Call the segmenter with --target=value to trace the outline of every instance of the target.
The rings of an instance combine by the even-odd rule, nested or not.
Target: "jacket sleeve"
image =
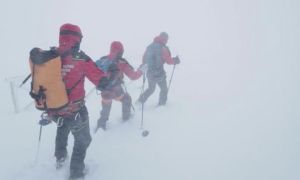
[[[174,60],[172,59],[171,54],[168,48],[169,47],[163,47],[162,50],[161,54],[163,61],[167,63],[168,64],[175,64]]]
[[[83,66],[85,75],[95,86],[98,86],[101,79],[102,78],[107,75],[96,66],[95,62],[90,59],[84,62],[84,68]]]
[[[136,79],[140,78],[143,73],[143,72],[139,70],[135,71],[134,69],[129,63],[125,62],[121,62],[119,65],[121,70],[128,78],[132,80],[136,80]]]

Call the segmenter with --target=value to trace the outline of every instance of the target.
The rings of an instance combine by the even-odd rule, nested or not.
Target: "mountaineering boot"
[[[125,94],[122,100],[122,115],[123,121],[125,121],[129,120],[130,116],[131,116],[131,112],[132,100],[129,94]]]
[[[166,105],[166,100],[167,102],[166,96],[160,96],[158,104],[158,106],[162,106]]]
[[[83,172],[76,172],[71,170],[70,177],[69,175],[69,180],[84,180],[85,173]]]
[[[158,106],[162,106],[166,105],[167,99],[167,91],[165,90],[161,90],[159,98]]]
[[[111,103],[103,103],[102,101],[102,109],[100,115],[100,117],[97,122],[97,128],[96,126],[95,132],[100,128],[104,130],[106,130],[107,126],[106,127],[106,122],[108,121],[110,113],[111,107]]]
[[[57,170],[62,168],[65,164],[68,157],[67,158],[67,154],[66,156],[59,158],[56,160],[56,168]]]
[[[72,178],[74,177],[69,177],[69,179],[67,180],[84,180],[84,176],[82,177],[76,177]]]
[[[100,128],[104,130],[106,130],[107,126],[106,125],[107,120],[105,120],[101,118],[99,118],[97,122],[96,132],[99,128]]]
[[[85,179],[85,175],[89,173],[88,172],[89,169],[84,166],[84,168],[82,170],[70,169],[70,173],[69,180],[83,180]]]

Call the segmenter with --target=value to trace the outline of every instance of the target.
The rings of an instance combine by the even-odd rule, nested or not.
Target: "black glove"
[[[110,79],[106,76],[102,78],[101,78],[97,87],[96,86],[97,90],[103,91],[104,90],[105,90],[110,83]]]
[[[48,113],[43,112],[41,115],[41,120],[39,120],[39,125],[44,126],[45,126],[51,123],[52,121],[51,117],[48,115]]]
[[[175,64],[180,64],[180,60],[178,56],[172,58]]]
[[[51,123],[51,121],[47,119],[43,119],[39,120],[39,125],[44,126],[45,126]]]

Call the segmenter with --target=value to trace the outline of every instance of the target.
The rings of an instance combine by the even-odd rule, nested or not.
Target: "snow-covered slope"
[[[141,137],[141,107],[135,106],[136,111],[130,122],[122,123],[120,103],[114,102],[110,119],[110,129],[106,132],[100,131],[96,134],[92,134],[93,140],[87,154],[86,161],[89,171],[86,179],[91,180],[105,179],[110,180],[130,179],[135,180],[161,180],[166,179],[185,180],[241,180],[296,180],[300,178],[300,122],[299,49],[300,45],[299,2],[291,0],[239,1],[198,1],[188,0],[183,2],[161,1],[142,2],[133,0],[123,1],[116,7],[117,1],[106,2],[90,1],[83,2],[74,0],[46,2],[30,0],[17,5],[12,2],[3,2],[0,13],[3,27],[1,48],[3,51],[0,69],[1,80],[0,87],[2,102],[0,110],[2,116],[0,132],[0,179],[11,180],[61,180],[68,177],[68,166],[59,171],[55,171],[54,142],[56,128],[54,123],[44,127],[37,160],[38,138],[39,128],[37,122],[41,113],[32,107],[15,114],[11,98],[10,86],[5,79],[12,80],[18,85],[29,71],[27,60],[29,50],[35,46],[45,48],[57,44],[58,27],[63,23],[68,22],[79,24],[84,34],[82,49],[95,59],[107,53],[110,42],[117,39],[125,43],[125,56],[134,67],[138,66],[145,48],[160,31],[166,31],[170,34],[169,47],[174,55],[180,54],[182,63],[176,67],[167,106],[163,107],[156,107],[158,99],[158,88],[145,105],[144,128],[150,131],[149,137]],[[93,92],[86,100],[90,115],[90,124],[93,129],[101,109],[100,96]],[[126,80],[127,88],[135,102],[140,93],[142,80],[132,81]],[[27,105],[30,100],[26,86],[22,89],[18,89],[20,103]],[[71,154],[73,140],[71,134],[68,147]],[[166,66],[169,79],[173,66]],[[86,86],[87,91],[94,87],[88,82]],[[58,8],[54,15],[53,7]]]

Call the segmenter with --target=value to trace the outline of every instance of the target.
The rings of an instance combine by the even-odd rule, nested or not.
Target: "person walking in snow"
[[[131,66],[127,60],[123,58],[124,49],[122,43],[118,41],[115,41],[111,43],[109,55],[103,57],[96,61],[97,66],[105,72],[107,72],[109,79],[111,80],[108,86],[101,92],[102,102],[102,109],[100,113],[100,117],[97,122],[97,126],[95,130],[96,132],[100,128],[106,131],[106,124],[109,118],[110,112],[111,110],[112,100],[116,100],[122,102],[122,117],[125,122],[130,118],[131,113],[132,101],[131,97],[126,90],[122,86],[123,82],[124,74],[132,80],[136,80],[141,77],[141,76],[146,69],[148,65],[141,65],[136,72],[132,66]]]
[[[99,89],[103,89],[108,83],[108,79],[103,71],[99,70],[93,60],[88,56],[84,52],[80,51],[80,44],[83,36],[79,26],[71,24],[64,24],[60,27],[59,36],[59,46],[57,49],[62,61],[62,75],[68,94],[69,103],[66,107],[59,111],[51,114],[51,115],[58,125],[57,129],[55,145],[55,155],[57,163],[57,168],[60,168],[66,160],[67,156],[67,148],[68,136],[71,132],[74,137],[74,144],[70,164],[70,179],[77,179],[83,177],[85,167],[84,160],[86,155],[86,151],[92,139],[90,133],[88,112],[86,107],[84,98],[85,96],[84,86],[85,76]]]
[[[177,56],[172,58],[171,55],[169,48],[167,47],[168,35],[166,32],[161,32],[147,48],[145,54],[144,52],[143,60],[143,64],[147,64],[148,66],[147,75],[148,83],[148,87],[139,97],[138,102],[143,103],[147,102],[146,101],[149,97],[155,91],[156,85],[157,83],[160,88],[159,100],[158,105],[166,105],[168,90],[166,78],[166,73],[164,69],[164,64],[166,63],[170,65],[174,64],[179,64],[180,60]]]

